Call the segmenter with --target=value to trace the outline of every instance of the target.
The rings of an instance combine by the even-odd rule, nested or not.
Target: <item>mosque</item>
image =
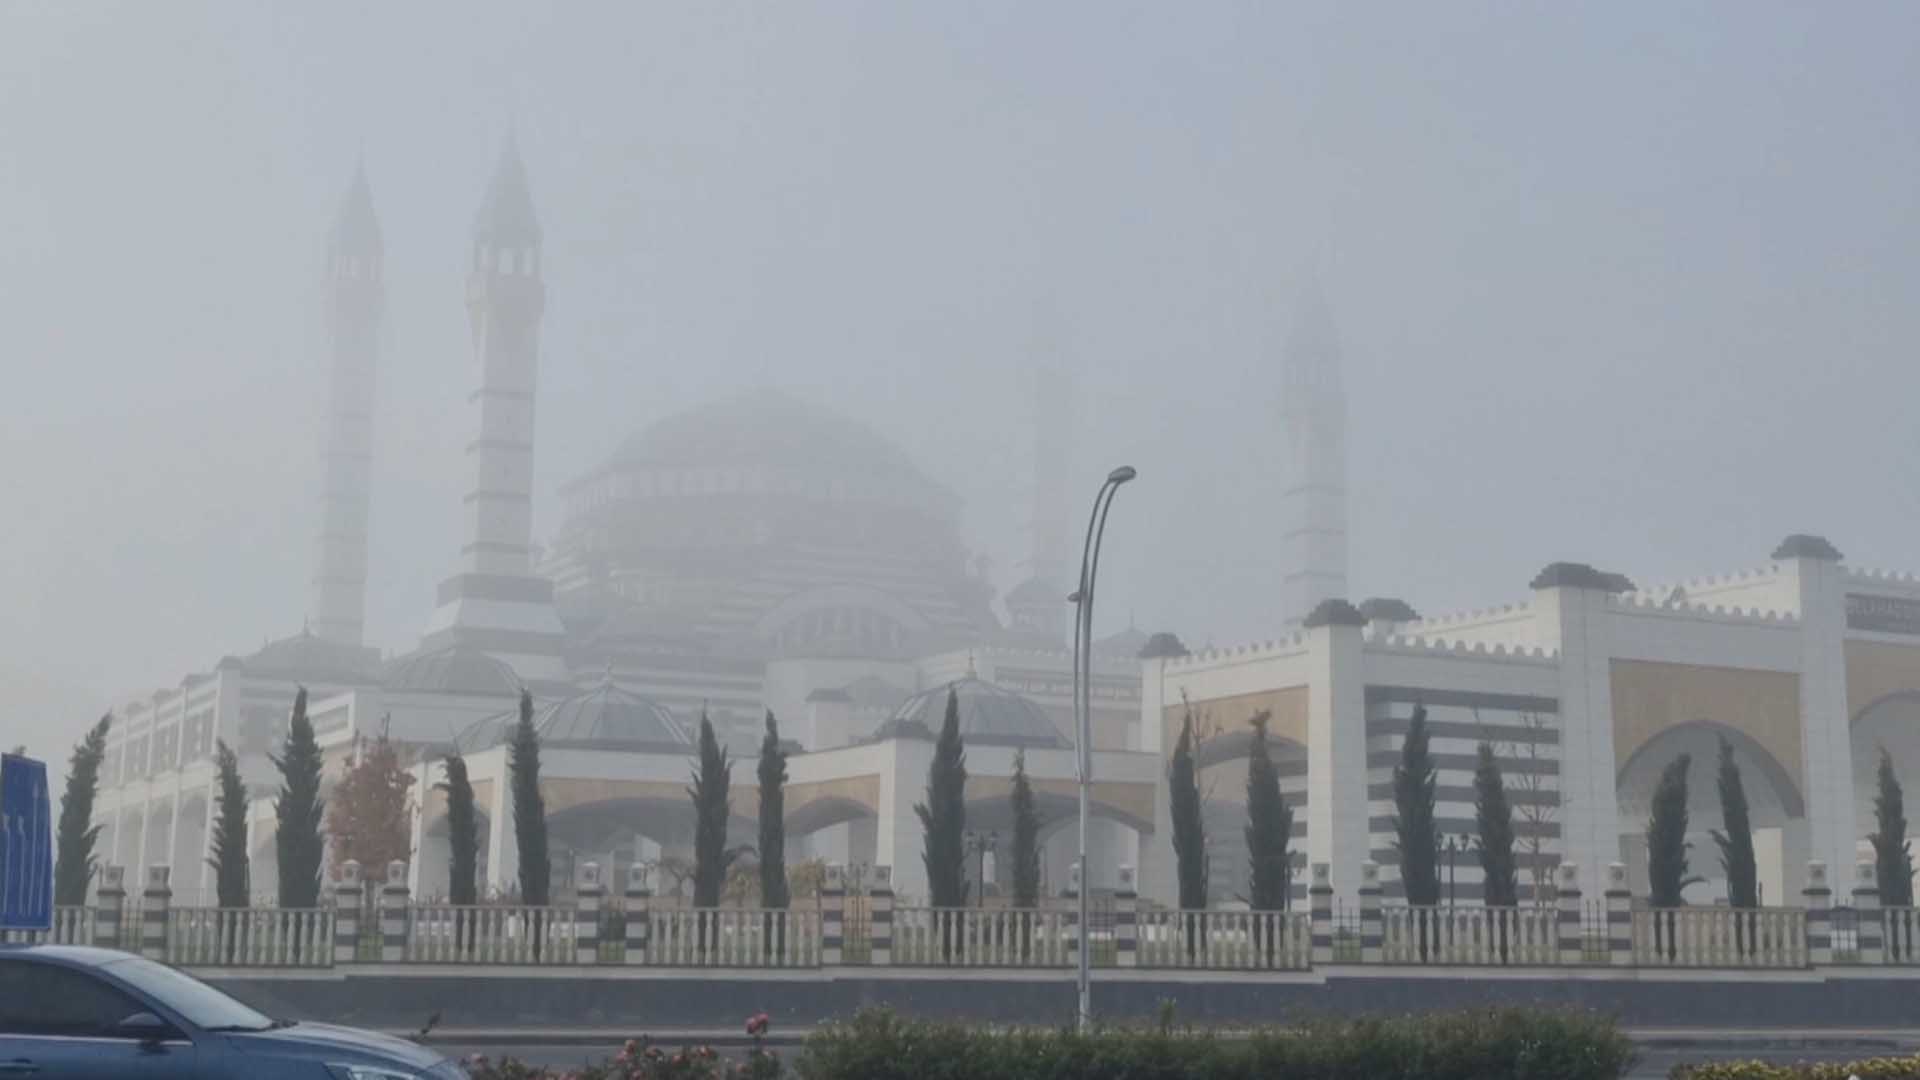
[[[306,629],[118,707],[96,813],[103,862],[172,865],[186,903],[211,901],[205,865],[216,736],[237,747],[252,791],[255,899],[269,899],[273,858],[270,763],[297,685],[334,763],[358,737],[387,731],[418,760],[412,885],[419,896],[443,893],[448,841],[435,761],[455,750],[467,757],[483,819],[482,875],[500,893],[518,878],[503,741],[522,687],[534,695],[557,883],[583,858],[612,869],[685,855],[693,821],[685,790],[698,717],[710,716],[734,752],[734,842],[750,842],[758,806],[752,764],[768,709],[792,747],[785,810],[790,857],[890,867],[903,898],[924,895],[918,802],[947,692],[957,695],[968,749],[968,813],[978,849],[1008,842],[1007,793],[1015,755],[1022,754],[1040,797],[1048,893],[1070,881],[1075,784],[1067,600],[1075,569],[1063,429],[1035,423],[1032,575],[1000,598],[967,555],[956,497],[870,427],[798,398],[763,391],[720,401],[647,426],[560,490],[564,520],[544,548],[533,544],[531,468],[544,285],[541,229],[521,158],[509,145],[487,186],[474,226],[466,295],[475,353],[463,546],[414,650],[388,657],[363,641],[374,388],[384,253],[367,179],[356,175],[327,246],[331,376],[311,609]],[[1523,885],[1544,886],[1562,866],[1593,890],[1615,862],[1645,894],[1644,826],[1654,778],[1681,753],[1692,754],[1693,903],[1725,896],[1707,831],[1721,824],[1710,770],[1724,736],[1747,777],[1765,903],[1796,903],[1815,859],[1846,884],[1872,821],[1873,769],[1883,746],[1910,788],[1920,779],[1920,580],[1849,567],[1822,537],[1790,535],[1749,571],[1653,588],[1580,562],[1547,562],[1517,603],[1424,618],[1403,598],[1350,599],[1347,574],[1345,416],[1338,341],[1324,305],[1306,304],[1280,359],[1285,453],[1270,489],[1285,515],[1273,548],[1284,569],[1273,641],[1191,654],[1173,634],[1128,631],[1094,643],[1091,889],[1112,889],[1132,865],[1144,899],[1170,904],[1176,895],[1164,764],[1183,722],[1195,724],[1214,903],[1246,895],[1245,788],[1249,718],[1265,712],[1295,823],[1295,897],[1305,896],[1309,864],[1327,864],[1337,895],[1352,898],[1368,861],[1399,896],[1390,775],[1414,707],[1431,718],[1446,890],[1460,903],[1480,900],[1470,777],[1479,743],[1495,748],[1514,804]],[[1034,382],[1038,418],[1062,416],[1071,387],[1044,363]],[[998,875],[984,852],[970,872],[991,887]]]

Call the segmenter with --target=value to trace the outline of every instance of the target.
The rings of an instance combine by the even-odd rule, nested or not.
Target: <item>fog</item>
[[[1760,563],[1786,532],[1824,533],[1857,565],[1919,568],[1920,425],[1920,8],[1904,3],[1631,5],[994,3],[926,4],[104,4],[15,1],[0,9],[0,350],[9,401],[0,430],[0,740],[55,757],[102,708],[299,629],[308,607],[325,377],[320,291],[324,235],[360,161],[385,233],[388,314],[377,390],[367,640],[392,652],[411,649],[460,550],[474,367],[463,294],[471,220],[504,141],[518,140],[546,236],[534,533],[558,525],[557,489],[644,425],[749,386],[772,385],[878,427],[966,501],[966,538],[1003,590],[1019,580],[1028,554],[1033,363],[1048,354],[1075,372],[1074,519],[1112,464],[1139,468],[1111,513],[1098,617],[1102,628],[1174,629],[1194,646],[1275,636],[1278,358],[1301,295],[1324,295],[1345,348],[1352,592],[1403,597],[1424,612],[1518,600],[1544,562],[1582,559],[1647,582]]]

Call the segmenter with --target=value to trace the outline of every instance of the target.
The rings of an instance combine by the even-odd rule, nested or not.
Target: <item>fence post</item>
[[[399,963],[404,961],[407,946],[409,893],[407,882],[408,863],[397,859],[387,863],[385,880],[381,889],[380,916],[382,938],[381,959],[383,963]]]
[[[821,918],[821,962],[823,966],[839,966],[844,962],[843,951],[845,889],[845,869],[840,863],[831,863],[825,867],[825,875],[820,894]]]
[[[1564,862],[1557,869],[1558,885],[1556,895],[1557,916],[1556,922],[1559,964],[1576,965],[1583,962],[1582,894],[1579,885],[1578,865]]]
[[[103,865],[100,869],[100,883],[97,889],[92,943],[102,948],[124,948],[122,925],[125,911],[125,867],[117,865]]]
[[[142,897],[142,917],[139,953],[149,959],[165,963],[167,957],[167,927],[171,896],[170,881],[170,867],[166,865],[154,865],[147,868],[147,875]]]
[[[576,897],[574,921],[576,964],[590,965],[599,963],[599,952],[603,888],[600,865],[595,861],[586,861],[578,866],[575,885]]]
[[[1608,960],[1611,966],[1628,966],[1632,964],[1632,898],[1626,864],[1614,862],[1607,866],[1607,886],[1604,894],[1605,904]]]
[[[1369,860],[1361,863],[1361,882],[1359,891],[1361,962],[1376,964],[1382,962],[1384,930],[1382,907],[1382,891],[1379,879],[1379,865]]]
[[[1136,876],[1134,866],[1123,865],[1119,869],[1119,886],[1115,896],[1114,927],[1116,943],[1116,966],[1124,968],[1138,967],[1138,941]]]
[[[1832,929],[1832,892],[1829,884],[1827,864],[1821,860],[1810,860],[1807,864],[1807,885],[1803,890],[1803,902],[1806,912],[1808,955],[1810,964],[1817,966],[1831,965],[1834,960]]]
[[[645,964],[650,943],[651,924],[649,907],[651,894],[649,887],[649,866],[637,862],[629,867],[624,893],[626,911],[625,934],[625,964],[632,966]]]
[[[364,886],[361,863],[350,859],[341,864],[339,878],[334,889],[335,918],[333,948],[333,963],[337,965],[357,962],[360,936],[360,922],[364,904]]]
[[[892,959],[894,893],[891,887],[891,867],[882,865],[873,867],[873,884],[870,891],[871,953],[871,964],[878,966],[890,966]]]
[[[1318,862],[1311,865],[1312,881],[1309,890],[1311,921],[1311,962],[1316,966],[1331,964],[1333,960],[1333,891],[1330,881],[1330,863]]]
[[[1877,965],[1884,963],[1884,928],[1875,863],[1870,860],[1862,860],[1856,864],[1855,881],[1852,891],[1853,903],[1857,916],[1859,963]]]
[[[1070,871],[1069,885],[1065,892],[1065,899],[1073,902],[1067,905],[1064,919],[1069,929],[1067,958],[1069,966],[1077,970],[1079,959],[1079,951],[1085,943],[1085,928],[1080,925],[1078,901],[1082,886],[1082,867],[1077,859]]]

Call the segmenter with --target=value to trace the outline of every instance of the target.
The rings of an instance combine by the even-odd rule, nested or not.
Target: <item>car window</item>
[[[107,963],[103,970],[181,1016],[192,1025],[202,1029],[239,1030],[265,1030],[272,1026],[271,1019],[213,987],[171,967],[138,957],[130,956]]]
[[[0,960],[0,1034],[78,1037],[112,1037],[123,1019],[146,1008],[122,991],[81,970],[56,965],[15,959]]]

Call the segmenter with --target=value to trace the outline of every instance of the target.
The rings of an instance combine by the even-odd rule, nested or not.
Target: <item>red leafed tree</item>
[[[332,862],[335,867],[350,859],[358,861],[372,880],[377,880],[391,860],[409,860],[411,853],[411,788],[415,780],[402,761],[400,751],[384,734],[368,743],[357,739],[345,762],[344,772],[329,799],[327,825],[332,848]]]

